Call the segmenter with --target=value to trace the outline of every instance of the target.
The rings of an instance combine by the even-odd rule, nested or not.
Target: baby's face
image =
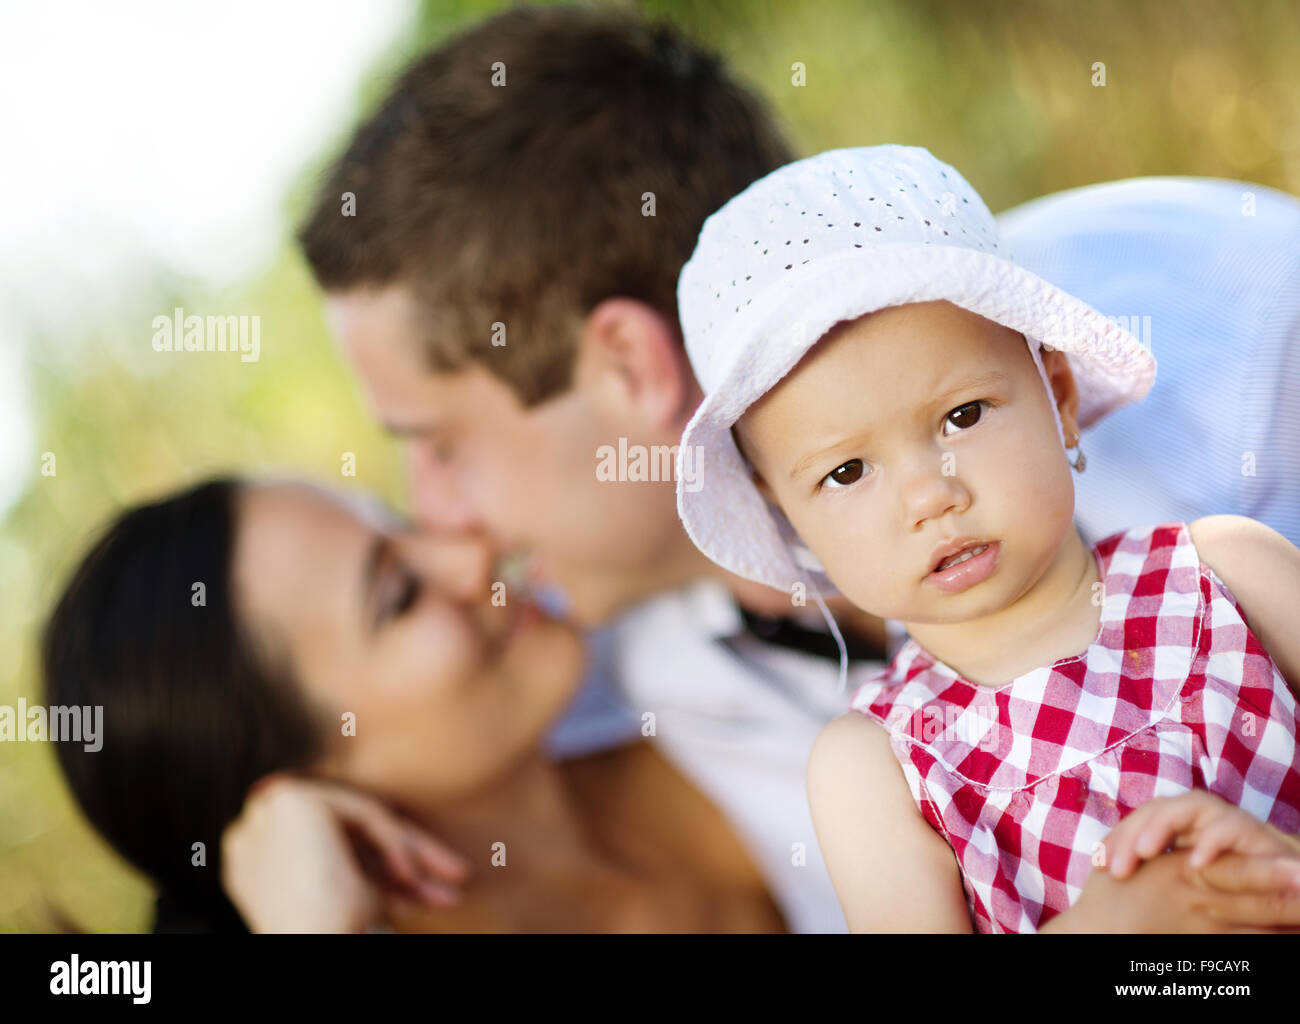
[[[1049,399],[1023,336],[947,302],[895,306],[837,327],[736,425],[741,445],[760,475],[760,489],[780,507],[847,599],[870,613],[907,622],[957,622],[996,612],[1022,596],[1047,568],[1072,525],[1074,496],[1071,472],[1058,436]],[[1064,354],[1045,351],[1043,359],[1067,435],[1076,429],[1077,396]],[[935,571],[950,544],[986,548],[957,566]]]

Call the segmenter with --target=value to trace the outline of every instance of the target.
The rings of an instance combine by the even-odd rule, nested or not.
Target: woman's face
[[[327,731],[325,760],[315,770],[409,805],[423,805],[470,796],[537,750],[545,733],[576,692],[582,669],[582,643],[573,629],[542,616],[534,604],[492,578],[486,550],[473,541],[440,539],[416,533],[304,484],[270,483],[245,486],[240,496],[234,574],[241,619],[267,647],[270,658],[281,658],[310,702],[324,711]]]

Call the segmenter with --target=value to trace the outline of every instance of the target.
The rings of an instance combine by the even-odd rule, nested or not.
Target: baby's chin
[[[1012,603],[990,590],[977,593],[970,591],[958,594],[926,593],[930,588],[918,584],[917,593],[910,599],[901,599],[895,595],[882,595],[877,592],[863,592],[860,597],[840,588],[846,598],[860,610],[878,618],[905,623],[932,625],[953,625],[978,619],[999,612]]]

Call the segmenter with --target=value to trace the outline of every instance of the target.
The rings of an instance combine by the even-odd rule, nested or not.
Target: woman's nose
[[[438,589],[450,597],[467,601],[482,600],[490,594],[493,556],[489,545],[479,538],[471,536],[451,536],[412,529],[402,539],[403,551],[413,570],[421,574]]]

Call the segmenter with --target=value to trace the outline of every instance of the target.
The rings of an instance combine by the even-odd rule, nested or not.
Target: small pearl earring
[[[1085,455],[1079,446],[1076,459],[1069,463],[1077,473],[1082,473],[1086,468],[1087,461]],[[1079,435],[1075,433],[1071,432],[1067,447],[1076,446],[1079,439]]]

